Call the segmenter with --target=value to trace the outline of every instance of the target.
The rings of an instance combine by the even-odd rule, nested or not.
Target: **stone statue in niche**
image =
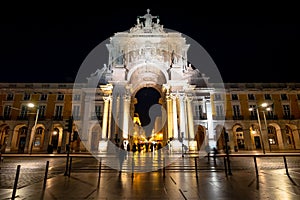
[[[173,50],[171,54],[171,64],[176,64],[177,62],[177,57],[174,50]]]
[[[120,65],[121,65],[125,64],[126,60],[125,59],[125,54],[123,50],[122,50],[119,56],[118,57],[117,61],[119,62],[116,62]]]

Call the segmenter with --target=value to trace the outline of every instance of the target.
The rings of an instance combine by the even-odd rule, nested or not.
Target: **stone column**
[[[122,130],[123,128],[123,136],[122,134],[123,139],[128,139],[129,131],[129,126],[130,110],[130,96],[128,95],[124,95],[123,106],[124,104],[124,110],[123,125]]]
[[[217,141],[218,140],[216,136],[216,132],[214,130],[213,124],[212,111],[211,102],[207,100],[205,102],[205,107],[207,118],[207,122],[208,138],[208,142],[210,147],[216,147]]]
[[[179,107],[180,111],[180,132],[181,138],[183,135],[183,138],[187,138],[186,127],[186,122],[185,107],[185,96],[184,94],[180,94],[179,97],[180,109]]]
[[[189,133],[189,137],[190,139],[194,139],[195,138],[194,129],[194,123],[193,114],[192,103],[192,99],[193,98],[189,97],[187,99],[187,109],[188,119]]]
[[[108,117],[109,105],[109,101],[110,97],[103,97],[104,103],[103,119],[102,122],[102,139],[107,139],[107,133]]]
[[[173,120],[173,137],[174,139],[178,139],[178,128],[177,113],[177,107],[176,109],[177,105],[176,106],[177,102],[176,104],[177,97],[175,95],[171,95],[172,100],[172,104]]]
[[[167,138],[173,137],[173,114],[172,101],[169,95],[166,96],[167,106],[167,122],[168,132],[167,130],[168,135]]]
[[[111,139],[111,133],[112,119],[112,108],[113,100],[111,96],[110,95],[110,99],[108,100],[110,100],[109,107],[109,111],[108,115],[109,113],[108,120],[108,137],[106,138]]]
[[[196,150],[197,147],[195,139],[194,128],[193,109],[192,111],[192,97],[188,97],[186,98],[187,102],[186,100],[187,106],[187,113],[188,127],[189,133],[188,131],[189,142],[189,146],[191,150]]]
[[[81,135],[81,141],[84,141],[84,143],[87,149],[90,149],[91,145],[91,137],[89,133],[90,127],[90,123],[91,111],[94,111],[95,107],[90,106],[92,105],[95,106],[94,102],[92,102],[91,97],[92,96],[88,93],[85,98],[84,101],[84,110],[82,124]]]

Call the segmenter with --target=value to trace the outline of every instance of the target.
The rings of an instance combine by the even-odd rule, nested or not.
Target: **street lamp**
[[[33,129],[30,135],[29,146],[29,152],[31,155],[33,146],[33,141],[35,134],[36,131],[38,118],[39,114],[39,108],[37,107],[35,120]],[[36,106],[32,103],[29,103],[26,105],[30,108],[32,108]]]
[[[269,106],[273,104],[265,102],[263,103],[259,106],[251,107],[250,106],[249,111],[253,111],[255,109],[256,111],[258,122],[261,140],[261,141],[263,152],[265,155],[264,139],[263,140],[262,129],[260,117],[258,108],[259,109],[261,107],[266,109],[262,111],[263,113],[264,121],[266,128],[267,131],[267,123],[265,113],[265,110],[266,110],[269,111],[272,109]],[[268,132],[267,133],[268,135]]]

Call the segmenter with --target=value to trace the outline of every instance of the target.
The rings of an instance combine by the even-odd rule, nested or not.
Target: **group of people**
[[[148,142],[146,143],[136,143],[138,144],[134,143],[132,146],[132,152],[140,152],[144,150],[146,151],[144,152],[147,152],[161,149],[162,147],[162,146],[161,142],[155,143],[151,143],[153,142],[149,143]],[[130,151],[130,148],[127,148],[128,151]],[[129,147],[129,146],[130,145],[126,146]]]

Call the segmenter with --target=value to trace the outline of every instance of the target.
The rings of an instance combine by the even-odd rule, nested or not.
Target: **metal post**
[[[258,179],[258,169],[257,165],[256,156],[254,156],[254,160],[255,168],[256,176]]]
[[[266,135],[268,140],[268,131],[267,121],[266,118],[265,111],[261,111],[263,112],[264,121],[266,129]],[[268,145],[269,143],[269,149],[271,153],[271,145],[269,139],[268,141],[267,139]]]
[[[288,168],[286,158],[286,156],[283,156],[284,162],[285,167],[287,176],[289,176]]]
[[[264,155],[265,153],[264,142],[262,133],[262,129],[261,124],[259,112],[257,107],[256,106],[256,111],[258,119],[258,122],[260,131],[261,141],[263,152]]]
[[[69,171],[68,175],[70,178],[71,171],[72,161],[72,157],[70,157]]]
[[[30,155],[32,152],[33,147],[34,137],[36,132],[36,128],[39,114],[39,108],[37,108],[36,116],[35,119],[33,131],[30,136],[30,144],[29,142],[30,148]]]
[[[19,177],[20,169],[21,165],[17,165],[17,169],[14,183],[13,191],[12,196],[12,200],[16,199],[15,198],[16,191]]]
[[[100,180],[101,173],[102,159],[103,158],[100,158],[99,167],[98,176]]]
[[[223,156],[224,160],[224,165],[226,178],[228,176],[227,171],[227,167],[226,158],[224,157]]]
[[[71,132],[69,132],[69,140],[67,146],[67,151],[66,166],[64,176],[67,176],[68,174],[68,166],[69,160],[70,154],[69,156],[71,148],[70,146],[71,136]]]
[[[134,155],[132,155],[132,178],[134,178]]]
[[[67,145],[67,151],[66,164],[64,176],[67,176],[68,174],[68,170],[69,156],[70,147],[68,143]]]
[[[163,176],[165,179],[165,166],[166,168],[165,162],[165,158],[163,158]]]
[[[49,165],[49,161],[47,161],[46,164],[46,166],[44,178],[44,182],[43,186],[45,189],[47,178]]]
[[[100,184],[101,170],[102,162],[102,158],[100,158],[99,166],[98,175],[98,188]]]
[[[228,175],[232,175],[230,163],[230,159],[228,146],[226,136],[226,134],[229,134],[224,131],[225,146],[226,152],[227,161],[228,167]]]

